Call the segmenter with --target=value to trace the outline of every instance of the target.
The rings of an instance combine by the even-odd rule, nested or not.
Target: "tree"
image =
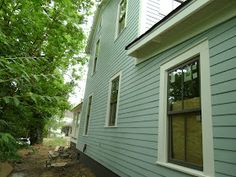
[[[25,136],[30,136],[33,143],[40,142],[42,137],[42,131],[47,121],[55,115],[61,115],[64,110],[69,108],[68,95],[71,92],[74,85],[74,80],[80,78],[74,69],[72,74],[73,78],[70,82],[65,82],[63,76],[68,70],[68,68],[79,63],[83,65],[87,61],[80,57],[80,53],[84,50],[85,38],[81,25],[85,22],[85,20],[93,3],[89,0],[2,0],[0,3],[0,86],[0,119],[6,121],[8,126],[0,131],[11,133],[14,137]]]

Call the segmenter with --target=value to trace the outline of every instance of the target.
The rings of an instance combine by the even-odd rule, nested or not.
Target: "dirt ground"
[[[67,165],[63,167],[46,167],[46,160],[48,160],[48,151],[53,149],[54,148],[43,145],[36,145],[31,148],[23,149],[19,151],[19,155],[22,157],[20,161],[14,163],[13,166],[14,169],[12,175],[9,177],[95,177],[91,170],[84,165],[75,160],[77,158],[68,158],[64,159],[60,158],[51,162],[67,162]]]

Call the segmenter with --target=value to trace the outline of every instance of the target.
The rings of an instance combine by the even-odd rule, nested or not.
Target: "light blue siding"
[[[189,175],[157,165],[158,131],[159,91],[159,87],[160,73],[159,69],[160,65],[174,54],[186,50],[190,44],[193,44],[208,37],[209,43],[212,105],[214,140],[214,151],[216,176],[234,176],[236,172],[236,79],[236,18],[232,19],[178,45],[136,66],[133,58],[128,57],[124,47],[138,36],[138,20],[139,4],[138,0],[130,0],[127,15],[127,26],[115,40],[115,26],[117,14],[117,8],[119,1],[110,1],[102,12],[103,21],[101,30],[97,32],[94,38],[94,45],[100,36],[101,42],[101,46],[98,60],[96,73],[92,76],[91,75],[93,56],[90,58],[84,105],[87,105],[89,95],[93,93],[93,99],[91,111],[91,116],[89,125],[88,136],[83,136],[85,120],[86,106],[83,107],[82,112],[81,123],[78,146],[81,150],[82,144],[88,144],[86,154],[121,176],[126,176],[139,177],[143,176],[152,177],[156,176],[175,177],[184,177]],[[107,113],[107,107],[109,88],[109,79],[122,70],[118,114],[117,127],[113,128],[104,127]]]

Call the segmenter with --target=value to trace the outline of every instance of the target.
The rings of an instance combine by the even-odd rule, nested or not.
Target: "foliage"
[[[87,61],[79,56],[84,47],[84,43],[85,37],[81,26],[84,22],[92,4],[90,0],[13,0],[2,0],[0,3],[0,86],[0,120],[8,124],[0,127],[0,131],[9,133],[16,137],[30,137],[32,143],[41,142],[43,130],[48,121],[56,115],[61,115],[64,110],[69,108],[68,97],[74,85],[74,80],[79,78],[79,73],[73,70],[72,77],[70,82],[65,82],[63,76],[67,72],[69,67],[78,64],[83,64]]]
[[[17,146],[18,148],[16,141],[10,134],[6,133],[1,133],[0,131],[0,161],[3,161],[11,159],[16,159],[19,157],[16,154],[17,148],[18,150]]]

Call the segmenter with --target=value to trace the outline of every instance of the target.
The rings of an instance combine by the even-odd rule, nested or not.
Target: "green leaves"
[[[8,133],[4,133],[0,132],[0,162],[11,159],[15,159],[18,158],[17,153],[16,155],[17,147],[18,147],[15,139]]]
[[[80,78],[80,71],[73,71],[71,82],[67,83],[64,80],[63,74],[67,72],[68,68],[78,64],[83,65],[86,61],[85,57],[79,57],[84,50],[85,38],[84,32],[80,27],[87,15],[92,4],[91,0],[56,0],[52,1],[44,0],[31,1],[27,0],[2,0],[0,4],[0,61],[0,120],[6,121],[10,126],[3,131],[10,133],[15,136],[25,136],[30,134],[34,134],[35,131],[40,132],[49,119],[56,115],[60,115],[64,110],[69,108],[70,106],[67,100],[69,95],[73,88],[76,79]]]

